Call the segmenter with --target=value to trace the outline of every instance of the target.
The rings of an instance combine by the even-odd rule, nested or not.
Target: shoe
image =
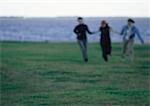
[[[85,63],[89,62],[88,61],[87,57],[85,60],[84,58]]]

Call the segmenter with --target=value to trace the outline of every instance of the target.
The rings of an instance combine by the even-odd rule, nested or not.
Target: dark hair
[[[136,22],[132,19],[130,18],[129,17],[128,22],[134,23]]]
[[[102,24],[107,24],[106,20],[102,20],[101,23]]]
[[[106,20],[102,20],[101,23],[102,24],[106,24],[106,27],[109,27],[109,25]]]
[[[78,17],[77,20],[82,20],[83,18],[82,17]]]

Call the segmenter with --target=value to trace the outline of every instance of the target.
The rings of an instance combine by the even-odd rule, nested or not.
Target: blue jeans
[[[81,50],[84,61],[86,59],[88,59],[87,48],[87,40],[78,40],[78,43]]]

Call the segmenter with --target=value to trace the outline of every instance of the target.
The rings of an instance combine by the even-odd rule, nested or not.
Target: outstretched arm
[[[100,30],[98,30],[94,32],[95,34],[100,32]]]
[[[144,41],[141,36],[139,31],[136,27],[135,30],[138,37],[142,44],[144,43]]]
[[[91,32],[88,27],[87,25],[86,27],[86,31],[90,34],[94,34],[96,32]]]
[[[117,34],[121,35],[120,34],[119,32],[115,30],[110,27],[110,32]]]
[[[125,26],[124,26],[119,34],[122,35],[123,35],[126,28]]]

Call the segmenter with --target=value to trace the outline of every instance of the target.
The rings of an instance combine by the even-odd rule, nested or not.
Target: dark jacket
[[[90,35],[91,34],[93,33],[89,30],[87,25],[83,24],[81,24],[77,25],[74,29],[74,33],[78,34],[77,35],[77,39],[80,40],[88,39],[87,38],[86,33],[87,31]]]

